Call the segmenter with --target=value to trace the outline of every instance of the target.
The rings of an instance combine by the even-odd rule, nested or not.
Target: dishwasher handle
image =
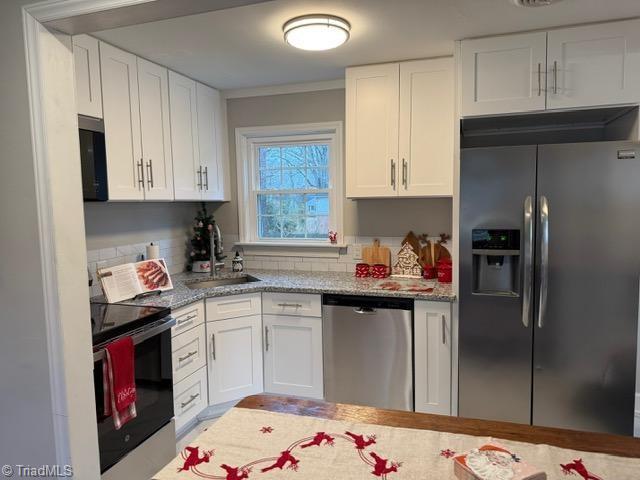
[[[363,306],[361,307],[354,307],[353,310],[356,313],[362,315],[375,315],[378,313],[376,309],[369,307]]]

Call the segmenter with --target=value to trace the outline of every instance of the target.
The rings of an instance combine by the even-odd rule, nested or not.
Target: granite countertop
[[[119,303],[128,304],[160,306],[175,309],[206,298],[257,292],[280,292],[322,294],[322,293],[335,294],[412,298],[423,300],[451,302],[455,300],[451,285],[419,279],[407,279],[387,278],[382,280],[370,278],[356,278],[353,273],[327,272],[310,272],[263,270],[246,270],[242,274],[226,272],[217,274],[214,278],[230,278],[248,275],[259,279],[260,281],[202,289],[190,289],[186,285],[210,278],[210,274],[205,274],[186,272],[171,276],[174,289],[156,296],[152,296],[137,300],[128,300]],[[104,297],[93,297],[92,301],[105,301]]]

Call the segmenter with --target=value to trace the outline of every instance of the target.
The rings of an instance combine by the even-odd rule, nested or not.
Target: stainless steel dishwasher
[[[413,379],[413,300],[398,298],[366,297],[338,295],[323,295],[323,324],[324,386],[326,401],[356,404],[384,408],[412,411],[414,402]]]

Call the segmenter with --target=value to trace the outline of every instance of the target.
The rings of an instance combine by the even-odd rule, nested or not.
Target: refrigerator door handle
[[[541,196],[540,201],[540,225],[541,229],[540,240],[540,290],[539,297],[538,320],[538,328],[544,327],[544,320],[547,304],[548,283],[549,243],[549,204],[546,196]]]
[[[534,243],[533,232],[533,204],[531,196],[527,196],[524,203],[524,271],[523,280],[522,303],[522,322],[525,328],[529,327],[531,304],[532,288],[533,266],[533,247]]]

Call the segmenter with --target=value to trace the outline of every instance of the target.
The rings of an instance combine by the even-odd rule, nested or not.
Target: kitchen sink
[[[193,290],[198,289],[205,289],[233,285],[241,284],[261,281],[257,278],[247,275],[240,277],[218,278],[209,278],[196,281],[186,284],[188,288]]]

